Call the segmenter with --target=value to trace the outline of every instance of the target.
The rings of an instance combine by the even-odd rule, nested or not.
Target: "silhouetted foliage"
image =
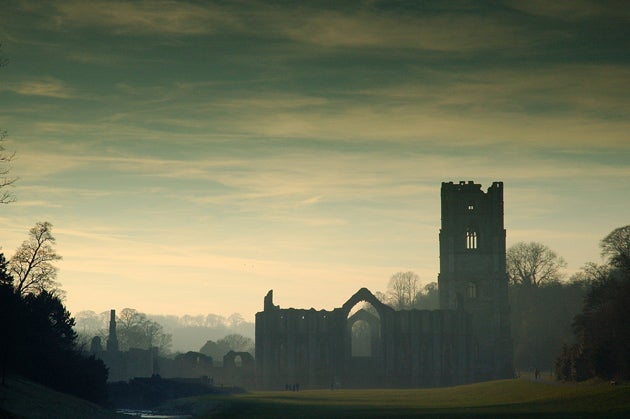
[[[59,298],[52,293],[44,291],[36,295],[32,294],[23,297],[24,309],[22,316],[28,323],[30,327],[24,332],[29,345],[34,351],[38,351],[42,348],[50,346],[63,350],[70,350],[74,348],[74,342],[76,338],[76,334],[73,328],[74,324],[74,320]]]
[[[514,365],[519,370],[536,368],[546,370],[553,367],[554,357],[561,351],[563,344],[573,341],[571,325],[574,317],[580,311],[588,282],[572,280],[567,283],[553,282],[536,287],[518,284],[510,284],[508,291],[509,295],[512,337],[514,348]]]
[[[571,345],[564,344],[560,355],[555,362],[555,373],[557,378],[566,381],[582,381],[591,377],[592,375],[589,370],[588,365],[584,356],[583,349],[580,345],[575,344]]]
[[[14,278],[16,292],[22,296],[29,294],[36,294],[46,291],[60,293],[59,284],[55,281],[57,272],[57,268],[52,263],[62,258],[54,250],[55,239],[52,233],[52,224],[48,222],[38,222],[34,227],[29,230],[29,238],[23,242],[9,262],[9,272]]]
[[[630,245],[630,225],[614,230],[600,242],[603,255],[608,257],[608,266],[587,265],[583,276],[592,276],[592,284],[585,297],[582,312],[575,317],[573,327],[577,343],[564,349],[556,361],[556,375],[561,379],[578,381],[595,376],[608,379],[630,379],[630,329],[627,324],[630,313],[630,267],[628,256]]]
[[[5,257],[3,253],[0,253],[0,286],[6,285],[7,286],[12,286],[13,284],[13,278],[10,274],[8,270],[8,262]]]
[[[84,357],[76,347],[76,334],[73,329],[74,321],[58,296],[45,290],[38,294],[19,295],[13,287],[3,283],[0,287],[0,312],[2,316],[2,340],[1,351],[3,371],[23,375],[30,379],[60,391],[70,393],[92,401],[101,403],[106,400],[106,390],[107,370],[102,361]]]
[[[602,250],[602,256],[609,257],[609,264],[625,272],[630,272],[630,225],[622,227],[620,227],[614,230],[601,241],[600,246]]]
[[[437,282],[432,282],[425,285],[416,295],[414,303],[413,308],[419,309],[430,310],[434,310],[439,308],[439,290]]]
[[[2,375],[2,385],[4,385],[9,363],[13,358],[16,349],[14,344],[17,318],[16,313],[18,303],[18,299],[14,292],[12,284],[12,278],[7,271],[7,263],[4,255],[0,252],[0,372]]]

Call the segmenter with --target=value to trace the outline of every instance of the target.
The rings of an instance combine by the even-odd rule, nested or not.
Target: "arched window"
[[[473,230],[467,230],[466,235],[466,249],[477,249],[477,232]]]
[[[475,283],[471,282],[469,282],[467,288],[467,294],[468,298],[477,298],[477,287]]]
[[[347,347],[349,351],[348,355],[351,357],[377,357],[382,353],[380,346],[382,345],[380,317],[375,307],[369,302],[363,301],[356,304],[349,312],[347,320],[347,328],[348,336]]]

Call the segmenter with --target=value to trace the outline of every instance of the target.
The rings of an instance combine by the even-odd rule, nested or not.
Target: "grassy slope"
[[[454,417],[465,416],[500,417],[508,416],[563,417],[630,417],[630,386],[613,386],[606,384],[592,384],[566,385],[525,380],[502,380],[455,387],[431,389],[377,390],[320,390],[293,392],[256,392],[229,397],[202,397],[177,401],[177,407],[181,413],[192,413],[202,417],[318,417],[371,417],[450,416]]]
[[[18,418],[37,419],[41,418],[86,419],[99,419],[120,418],[121,416],[101,407],[84,400],[56,391],[21,378],[9,378],[5,387],[0,386],[0,418]]]

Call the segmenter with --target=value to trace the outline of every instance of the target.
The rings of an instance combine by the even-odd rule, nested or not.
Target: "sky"
[[[567,278],[589,261],[602,262],[598,242],[615,228],[630,224],[630,5],[624,1],[258,1],[5,1],[0,14],[0,43],[8,65],[0,69],[0,127],[9,133],[3,146],[16,153],[10,173],[20,178],[12,190],[17,202],[0,207],[0,247],[10,258],[37,221],[50,221],[60,256],[59,275],[69,311],[133,308],[149,314],[240,314],[252,322],[270,288],[281,307],[328,309],[340,306],[361,287],[383,292],[392,273],[414,270],[423,284],[436,281],[439,268],[440,182],[473,180],[486,190],[493,181],[504,181],[507,246],[522,241],[543,242],[567,261]]]

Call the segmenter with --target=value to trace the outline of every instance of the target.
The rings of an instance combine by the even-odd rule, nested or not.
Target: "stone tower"
[[[114,309],[110,310],[110,315],[109,332],[107,342],[107,352],[118,352],[119,348],[118,343],[116,329],[116,313]]]
[[[452,182],[442,183],[441,194],[440,272],[438,277],[440,308],[463,310],[471,314],[471,379],[475,381],[513,376],[508,295],[508,279],[506,271],[506,232],[504,228],[503,182],[494,182],[485,193],[479,183],[461,181],[457,185]]]

